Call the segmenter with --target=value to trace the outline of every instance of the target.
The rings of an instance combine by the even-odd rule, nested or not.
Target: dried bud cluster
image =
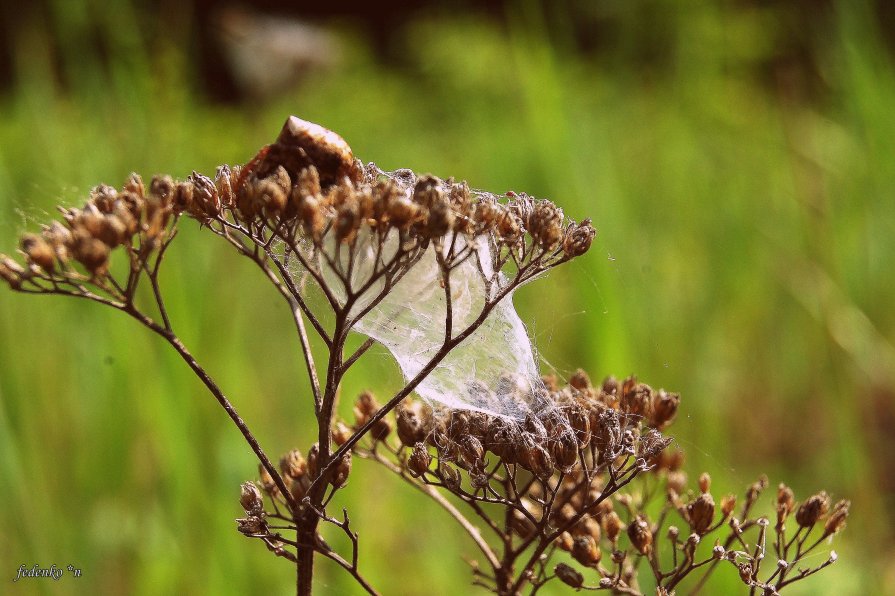
[[[489,193],[473,191],[465,184],[401,170],[388,174],[372,165],[363,167],[340,136],[317,125],[290,116],[276,141],[243,166],[220,166],[214,179],[195,172],[184,181],[176,182],[166,175],[153,178],[148,187],[134,174],[120,191],[104,185],[95,188],[84,209],[63,209],[64,225],[56,223],[37,234],[25,234],[20,241],[25,267],[5,255],[0,255],[0,277],[17,291],[25,281],[50,281],[76,273],[70,266],[74,261],[93,278],[107,275],[111,250],[124,245],[136,257],[131,264],[138,272],[151,253],[168,238],[177,215],[184,214],[209,226],[220,235],[227,235],[229,230],[241,230],[253,240],[266,245],[270,234],[296,248],[306,238],[319,249],[326,238],[350,245],[366,230],[383,238],[395,230],[404,246],[426,246],[451,234],[488,238],[493,248],[513,251],[542,270],[587,252],[596,233],[589,221],[567,224],[560,209],[550,202],[512,193],[504,201]],[[32,290],[47,290],[38,285]]]
[[[499,418],[473,411],[435,410],[421,402],[407,400],[394,411],[398,444],[389,444],[388,437],[355,446],[356,455],[383,462],[385,452],[396,457],[389,467],[410,482],[440,487],[474,507],[478,515],[489,515],[483,505],[503,504],[504,510],[493,518],[492,529],[507,528],[500,543],[513,545],[514,553],[524,552],[525,545],[540,544],[566,554],[567,561],[552,565],[553,577],[574,589],[603,589],[630,594],[652,593],[639,587],[641,561],[650,561],[657,594],[670,594],[692,570],[708,564],[732,565],[743,581],[764,593],[775,593],[803,576],[788,577],[791,568],[822,541],[810,543],[787,536],[783,521],[794,514],[800,533],[818,524],[825,539],[844,528],[851,503],[842,500],[831,508],[829,498],[823,491],[798,505],[791,490],[781,485],[777,499],[779,537],[774,543],[780,563],[775,574],[762,572],[761,564],[770,526],[767,519],[748,516],[768,482],[764,477],[747,488],[739,516],[735,518],[738,499],[734,495],[714,496],[712,478],[706,473],[699,475],[693,487],[688,486],[681,451],[666,449],[671,441],[659,433],[673,421],[681,399],[677,394],[656,390],[632,377],[620,381],[610,376],[596,387],[585,372],[578,370],[563,386],[556,377],[543,378],[547,390],[534,414],[521,421]],[[667,496],[660,512],[647,506],[646,487],[655,490],[656,475]],[[371,395],[362,394],[354,405],[358,422],[368,419],[376,405]],[[538,568],[544,578],[550,555],[529,562],[529,580],[537,587]],[[621,491],[625,481],[648,471],[647,484]],[[664,524],[675,511],[685,524],[682,529]],[[383,441],[387,449],[376,449]]]
[[[437,460],[458,466],[474,475],[483,473],[489,452],[508,465],[517,465],[543,479],[548,479],[561,472],[568,473],[581,467],[582,458],[589,456],[597,466],[605,466],[621,457],[633,456],[652,466],[670,442],[649,426],[657,419],[643,416],[652,411],[653,402],[666,402],[670,394],[653,390],[632,377],[620,385],[610,377],[603,387],[619,386],[614,390],[595,389],[582,371],[577,371],[565,387],[560,388],[556,379],[545,379],[548,392],[543,398],[543,406],[520,422],[473,411],[435,411],[420,402],[407,401],[396,410],[395,420],[399,441],[406,447],[415,449],[418,444],[425,443],[435,448]],[[354,406],[357,427],[368,420],[377,407],[370,394],[363,393]],[[666,426],[674,414],[665,409],[656,425]],[[372,432],[374,439],[381,440],[385,437]]]
[[[276,142],[263,149],[256,158],[241,168],[219,168],[215,182],[197,174],[176,186],[177,208],[200,220],[228,217],[243,225],[262,224],[284,238],[293,239],[304,236],[317,243],[330,235],[340,242],[352,243],[364,228],[384,236],[394,229],[405,239],[424,244],[453,232],[471,237],[488,234],[497,245],[516,247],[527,234],[542,253],[551,253],[553,258],[568,259],[586,253],[596,233],[589,221],[566,224],[561,210],[552,203],[514,194],[505,203],[488,193],[471,191],[466,184],[401,170],[388,174],[377,169],[374,165],[362,166],[341,137],[314,124],[292,117],[286,122]]]
[[[75,264],[92,278],[101,278],[108,274],[111,251],[124,246],[132,256],[131,267],[139,269],[153,251],[157,250],[170,235],[170,227],[176,210],[173,203],[173,183],[169,177],[159,176],[153,178],[147,191],[141,178],[133,173],[120,191],[105,185],[95,187],[83,209],[62,208],[63,221],[44,226],[40,234],[24,234],[20,241],[20,248],[25,260],[24,267],[6,255],[0,255],[0,275],[13,289],[20,289],[25,281],[35,282],[52,279],[62,283],[84,279]]]

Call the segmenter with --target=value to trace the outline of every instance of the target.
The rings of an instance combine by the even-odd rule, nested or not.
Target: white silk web
[[[529,413],[539,414],[544,409],[547,392],[538,370],[530,338],[512,303],[512,292],[504,296],[470,336],[444,357],[417,386],[416,393],[432,406],[458,410],[478,411],[505,419],[523,422]],[[377,263],[389,262],[398,249],[398,232],[391,229],[378,255],[372,231],[364,227],[357,238],[353,265],[350,271],[350,286],[354,293],[368,285],[351,309],[350,318],[363,313],[352,329],[377,341],[387,348],[396,360],[406,381],[415,378],[439,351],[445,340],[447,302],[434,242],[429,245],[420,258],[377,304],[369,306],[387,283],[381,278],[369,284]],[[450,271],[452,335],[456,336],[479,318],[487,299],[497,296],[509,281],[503,273],[494,271],[490,241],[484,234],[472,240],[472,255]],[[323,243],[328,255],[317,255],[317,264],[326,284],[341,303],[345,304],[346,290],[335,269],[348,270],[348,258],[330,233]],[[464,236],[451,237],[452,231],[441,243],[443,251],[453,241],[458,252],[466,248]],[[405,182],[404,170],[398,175],[378,172],[399,182],[408,196],[413,188],[412,181]]]

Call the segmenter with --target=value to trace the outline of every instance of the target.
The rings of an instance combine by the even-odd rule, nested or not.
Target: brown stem
[[[295,521],[299,529],[297,533],[298,551],[296,570],[297,574],[296,581],[296,596],[311,596],[313,589],[313,569],[317,528],[320,519],[310,508],[303,516],[296,515]]]

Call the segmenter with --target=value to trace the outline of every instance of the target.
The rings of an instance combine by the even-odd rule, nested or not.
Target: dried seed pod
[[[88,204],[93,205],[100,213],[107,213],[111,212],[112,207],[117,198],[118,193],[114,188],[108,185],[102,184],[91,189]]]
[[[585,516],[574,526],[573,531],[574,535],[585,535],[589,536],[598,543],[601,538],[602,533],[600,523],[595,519],[589,516]]]
[[[445,198],[441,180],[435,176],[429,175],[422,175],[417,180],[414,186],[412,195],[414,202],[430,210],[436,203],[445,202]]]
[[[101,276],[105,274],[108,268],[108,262],[110,254],[109,246],[96,238],[81,230],[77,230],[73,237],[72,256],[88,270],[92,274],[96,276]]]
[[[128,212],[135,223],[135,226],[128,230],[130,234],[136,233],[140,227],[140,222],[143,217],[147,204],[147,198],[128,191],[124,191],[119,194],[117,204],[116,214],[124,220],[121,214],[122,210]]]
[[[308,488],[310,487],[311,481],[309,477],[306,475],[298,478],[286,478],[285,481],[290,494],[295,502],[301,502],[307,493]]]
[[[332,439],[335,444],[340,447],[349,439],[352,433],[351,429],[342,421],[338,421],[333,429],[332,428],[331,435]]]
[[[481,441],[484,448],[490,435],[490,430],[493,424],[494,418],[482,412],[469,412],[468,421],[468,433]]]
[[[693,532],[702,535],[711,527],[714,518],[715,504],[711,493],[703,493],[695,500],[687,505],[688,520]]]
[[[230,167],[226,165],[222,165],[217,168],[214,183],[218,198],[223,206],[229,207],[233,207],[235,203],[235,195],[233,189],[232,182],[234,178]]]
[[[155,243],[163,234],[165,229],[169,222],[171,213],[168,205],[162,202],[161,198],[151,194],[145,200],[142,214],[142,223],[141,230],[143,240],[149,243]]]
[[[261,515],[263,512],[263,498],[260,490],[254,482],[244,482],[241,486],[240,504],[248,515]]]
[[[63,263],[67,262],[69,255],[69,247],[72,243],[72,235],[70,230],[57,221],[53,221],[52,224],[44,229],[42,234],[44,238],[51,246],[57,259]],[[123,209],[120,205],[116,207],[116,213]]]
[[[628,525],[628,536],[633,546],[641,555],[648,555],[652,548],[653,535],[648,522],[643,516],[638,516]]]
[[[336,213],[333,230],[338,241],[346,243],[350,243],[356,238],[362,222],[357,203],[353,199],[342,201]]]
[[[122,189],[126,192],[132,193],[138,197],[143,197],[145,194],[145,187],[141,176],[136,173],[131,173],[128,178]]]
[[[512,428],[502,420],[498,420],[492,427],[492,433],[488,440],[488,449],[498,457],[502,459],[509,465],[516,464],[519,460],[519,450],[517,446],[516,434]]]
[[[402,444],[408,447],[413,447],[416,443],[424,441],[427,433],[423,420],[422,403],[407,399],[396,408],[396,422],[398,437]]]
[[[620,394],[621,386],[618,380],[613,376],[609,376],[604,379],[601,388],[601,392],[610,395],[616,395]]]
[[[680,396],[676,393],[667,393],[663,388],[654,393],[650,410],[650,418],[649,422],[650,426],[660,430],[667,427],[673,421],[680,403]]]
[[[726,519],[731,515],[736,505],[736,496],[732,494],[729,494],[722,498],[720,507],[723,518]]]
[[[359,428],[365,425],[370,419],[379,409],[380,407],[373,394],[368,391],[363,391],[358,397],[355,403],[353,410],[355,418],[355,429]]]
[[[382,179],[376,181],[370,189],[372,196],[372,211],[369,216],[375,222],[373,223],[382,229],[389,223],[389,212],[391,204],[401,193],[401,191],[393,180],[389,179]]]
[[[672,439],[664,437],[660,432],[652,428],[648,428],[643,431],[637,446],[638,456],[648,462],[654,460],[664,449],[670,445]]]
[[[133,214],[127,203],[120,199],[116,204],[113,209],[112,215],[120,221],[124,228],[120,243],[125,243],[139,231],[139,221]]]
[[[556,546],[562,550],[569,552],[571,551],[574,545],[574,541],[572,535],[568,532],[562,532],[555,542]]]
[[[103,216],[102,231],[99,239],[112,248],[119,246],[127,241],[129,237],[128,230],[128,223],[113,213]]]
[[[370,434],[374,440],[383,441],[387,438],[391,431],[391,424],[386,418],[381,418],[375,422],[370,429]]]
[[[778,524],[783,523],[795,508],[795,498],[792,489],[782,483],[778,487],[776,505],[777,516]]]
[[[500,240],[505,244],[509,246],[513,246],[517,244],[522,237],[523,233],[523,227],[521,222],[517,215],[505,209],[502,213],[496,223],[496,231]]]
[[[330,479],[330,484],[337,489],[343,487],[346,483],[352,467],[352,456],[350,451],[349,451],[339,459],[337,463]]]
[[[554,393],[559,391],[559,380],[555,374],[551,373],[551,374],[542,375],[541,379],[545,386],[545,387],[549,392]]]
[[[296,187],[292,194],[292,202],[296,207],[305,232],[312,238],[318,241],[326,225],[326,219],[322,202],[319,196],[311,195],[301,195]]]
[[[622,394],[620,402],[622,410],[634,416],[641,417],[646,416],[649,412],[650,406],[653,400],[653,389],[648,385],[644,383],[636,383],[629,387],[626,381]]]
[[[298,449],[293,449],[282,456],[279,462],[279,467],[282,474],[288,478],[300,478],[306,475],[308,471],[308,463]]]
[[[252,220],[259,215],[264,205],[261,199],[261,180],[250,174],[236,190],[236,206],[240,216],[247,221]]]
[[[374,199],[372,193],[372,189],[368,186],[361,186],[356,189],[355,193],[355,197],[358,213],[361,223],[365,223],[371,225],[376,222],[372,222],[372,218],[374,211]]]
[[[679,530],[676,526],[672,525],[668,527],[667,534],[669,540],[673,543],[677,543],[680,534]]]
[[[583,575],[572,567],[564,563],[559,563],[554,568],[554,574],[565,584],[576,589],[580,589],[584,583]]]
[[[570,429],[566,429],[566,431],[561,433],[555,440],[549,442],[549,452],[556,466],[560,469],[566,471],[570,470],[578,461],[578,440],[575,435],[575,432]]]
[[[552,250],[559,244],[563,237],[562,223],[563,219],[563,211],[550,201],[544,200],[536,203],[531,214],[528,219],[528,232],[544,251]]]
[[[454,220],[454,215],[447,200],[443,198],[428,209],[428,218],[426,224],[425,233],[428,238],[438,238],[444,236],[452,227]]]
[[[406,229],[418,220],[421,214],[420,207],[406,197],[398,197],[389,204],[388,219],[392,226],[399,229]]]
[[[16,261],[6,255],[0,254],[0,278],[3,278],[12,289],[18,289],[21,285],[25,271]]]
[[[584,370],[579,368],[569,379],[569,385],[574,388],[580,391],[586,391],[593,388],[590,378]]]
[[[770,484],[766,475],[762,475],[757,481],[750,485],[746,492],[746,501],[753,504],[759,497],[761,492]]]
[[[172,208],[178,213],[191,211],[193,208],[194,185],[189,182],[178,182],[175,186],[173,193]]]
[[[601,523],[607,538],[613,545],[616,544],[620,532],[624,529],[624,525],[617,513],[615,511],[611,511],[602,517]]]
[[[564,255],[568,258],[572,258],[580,256],[586,253],[589,249],[596,235],[596,231],[592,225],[590,219],[585,219],[579,224],[571,224],[566,230],[563,239],[563,249]]]
[[[259,464],[259,479],[262,488],[265,493],[272,498],[276,497],[279,493],[279,489],[274,481],[272,477],[262,464]]]
[[[46,272],[52,272],[55,267],[55,252],[49,243],[42,237],[35,234],[26,234],[21,237],[20,245],[28,261],[38,266]]]
[[[421,442],[417,442],[414,446],[410,456],[407,462],[407,466],[412,475],[416,477],[421,476],[427,472],[431,463],[431,457],[425,445]]]
[[[472,435],[468,435],[461,438],[457,441],[460,465],[465,469],[470,470],[479,470],[484,464],[484,449],[479,439]]]
[[[703,472],[699,477],[698,484],[700,492],[705,493],[709,492],[711,484],[711,477],[707,472]]]
[[[150,184],[150,194],[158,198],[163,206],[169,205],[173,197],[173,193],[175,186],[173,180],[170,176],[167,175],[157,176],[152,177]]]
[[[200,215],[206,217],[214,217],[219,215],[222,205],[215,183],[210,178],[195,171],[193,171],[189,179],[194,188],[193,194],[195,210],[192,215]]]
[[[601,558],[601,552],[595,540],[590,535],[579,535],[574,538],[571,554],[574,559],[581,564],[587,567],[593,567],[597,565]]]
[[[796,522],[802,527],[811,527],[815,524],[828,512],[830,504],[830,499],[825,491],[820,491],[802,503],[796,512]]]
[[[824,536],[829,536],[837,533],[845,527],[850,507],[850,501],[846,500],[840,500],[835,505],[832,512],[826,522],[824,528]]]
[[[618,412],[612,409],[604,408],[599,408],[592,410],[591,421],[591,427],[593,436],[592,441],[599,451],[598,463],[603,464],[615,458],[622,439],[622,432]]]
[[[531,520],[521,512],[515,509],[512,512],[510,519],[510,524],[511,528],[518,536],[524,540],[531,538],[537,531],[537,528]]]
[[[596,510],[593,515],[596,519],[602,523],[604,516],[608,515],[614,511],[613,501],[607,498],[603,498],[603,494],[595,488],[593,488],[589,491],[587,500],[588,508],[592,508],[594,503],[597,503]]]
[[[474,219],[480,232],[485,231],[493,231],[498,223],[503,217],[506,210],[503,206],[492,199],[488,199],[480,201],[476,204],[473,214]]]
[[[591,434],[590,417],[585,407],[581,404],[575,403],[566,408],[565,412],[570,426],[573,430],[577,439],[579,448],[583,449],[591,442]]]
[[[296,189],[301,196],[316,196],[321,195],[322,191],[318,169],[314,165],[310,165],[302,170],[298,173]]]
[[[747,585],[751,586],[753,583],[753,573],[752,564],[744,562],[737,565],[739,572],[740,579]]]
[[[533,473],[539,478],[546,479],[553,475],[554,469],[553,462],[547,450],[542,446],[528,440],[519,451],[521,465]]]

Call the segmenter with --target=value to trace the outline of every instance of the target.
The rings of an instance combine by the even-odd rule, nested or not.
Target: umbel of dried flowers
[[[213,179],[195,172],[184,182],[157,175],[147,185],[134,173],[120,189],[98,185],[82,208],[61,208],[62,219],[20,238],[20,260],[0,254],[0,277],[17,292],[67,295],[91,300],[124,312],[167,341],[205,384],[260,460],[260,480],[240,486],[238,531],[296,565],[298,594],[311,594],[315,553],[330,559],[352,576],[364,591],[376,593],[359,566],[358,537],[346,512],[330,514],[332,498],[347,484],[355,457],[375,462],[437,502],[469,535],[483,563],[472,561],[473,583],[500,595],[534,591],[554,580],[572,587],[628,594],[669,594],[690,580],[697,591],[716,567],[731,567],[751,593],[774,594],[834,563],[836,555],[805,567],[806,556],[844,528],[851,504],[843,499],[834,505],[823,491],[798,504],[791,489],[782,484],[777,492],[775,522],[752,512],[768,482],[764,478],[749,487],[739,510],[732,494],[715,500],[707,473],[690,489],[680,454],[662,434],[675,418],[681,397],[630,378],[620,381],[610,377],[596,387],[581,370],[565,383],[508,370],[486,383],[469,383],[471,396],[456,403],[435,399],[425,381],[491,319],[516,287],[589,250],[596,232],[589,221],[568,222],[556,204],[519,194],[503,197],[470,189],[466,184],[402,170],[386,172],[356,159],[346,141],[331,131],[292,116],[276,140],[243,166],[220,166]],[[311,385],[318,439],[305,453],[290,449],[275,466],[227,397],[181,341],[167,312],[158,271],[183,217],[197,221],[257,265],[291,307]],[[389,336],[375,334],[376,309],[401,292],[399,283],[428,261],[443,314],[436,322],[440,336],[423,351],[424,359],[402,369],[407,382],[382,405],[367,391],[355,402],[353,423],[338,420],[335,411],[342,377],[376,340],[389,347]],[[478,297],[461,312],[453,290],[473,262]],[[326,525],[348,537],[352,552],[339,555],[322,537]],[[320,376],[310,347],[307,324],[325,345],[326,373]],[[347,335],[361,329],[372,338],[350,355],[345,353]],[[137,289],[149,284],[150,309],[139,302]],[[307,298],[312,286],[320,296],[323,308]],[[414,390],[427,401],[407,400]]]

